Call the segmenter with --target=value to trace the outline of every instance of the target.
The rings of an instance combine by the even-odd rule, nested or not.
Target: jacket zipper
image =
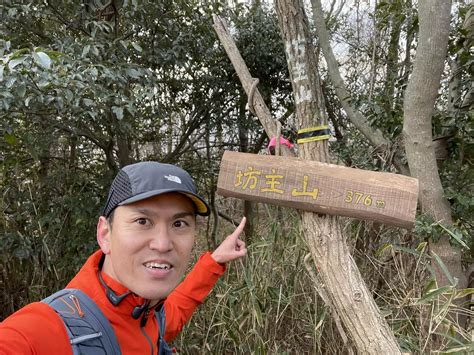
[[[147,309],[142,317],[140,321],[140,330],[147,340],[150,346],[151,350],[151,355],[154,355],[154,345],[148,334],[146,332],[144,327],[145,327],[147,320],[149,312],[149,309]]]

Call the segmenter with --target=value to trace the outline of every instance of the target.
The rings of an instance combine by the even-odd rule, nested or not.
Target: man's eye
[[[148,224],[148,220],[145,218],[138,218],[137,220],[136,218],[136,223],[140,224],[141,225],[146,225]]]
[[[182,227],[188,226],[188,223],[182,220],[178,220],[174,222],[173,223],[173,227],[180,228],[184,228]]]

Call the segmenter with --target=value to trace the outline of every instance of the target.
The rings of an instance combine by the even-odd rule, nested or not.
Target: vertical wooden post
[[[396,354],[400,352],[393,333],[383,318],[348,249],[339,218],[327,215],[321,216],[307,212],[302,212],[302,229],[314,260],[318,267],[321,278],[325,286],[332,310],[340,317],[359,354]],[[290,73],[299,125],[299,129],[327,124],[327,118],[314,49],[309,32],[308,22],[301,0],[276,0],[275,2]],[[305,143],[299,146],[299,156],[304,159],[329,162],[327,140]]]

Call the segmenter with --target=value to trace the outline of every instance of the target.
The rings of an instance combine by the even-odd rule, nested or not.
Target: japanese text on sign
[[[277,170],[272,168],[268,174],[249,165],[246,170],[238,170],[235,176],[235,180],[234,187],[255,192],[283,194],[286,192],[284,186],[285,176],[281,173],[277,172]],[[344,198],[344,202],[348,204],[363,205],[367,207],[385,208],[385,201],[380,199],[375,199],[372,194],[351,190],[346,190]],[[318,199],[319,192],[319,188],[312,183],[308,175],[303,175],[302,180],[297,182],[297,187],[291,187],[291,189],[287,189],[291,196],[296,197],[310,197],[314,200]],[[263,184],[259,184],[262,180]]]
[[[265,187],[261,187],[258,191],[263,192],[271,192],[279,194],[283,194],[285,191],[281,185],[284,178],[284,175],[277,173],[275,169],[271,169],[271,173],[263,174],[262,171],[256,170],[253,167],[249,166],[246,171],[238,170],[236,177],[236,182],[234,183],[234,187],[241,187],[243,191],[247,189],[254,190],[257,188],[260,177],[264,179],[264,183]],[[317,199],[319,190],[317,187],[308,188],[309,182],[309,176],[305,175],[301,184],[301,188],[292,188],[291,192],[291,196],[297,197],[308,196],[315,200]]]

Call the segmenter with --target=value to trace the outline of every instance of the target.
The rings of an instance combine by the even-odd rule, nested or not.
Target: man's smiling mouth
[[[148,262],[144,264],[144,266],[150,269],[155,269],[168,270],[172,268],[173,267],[169,264],[163,263],[150,262]]]

